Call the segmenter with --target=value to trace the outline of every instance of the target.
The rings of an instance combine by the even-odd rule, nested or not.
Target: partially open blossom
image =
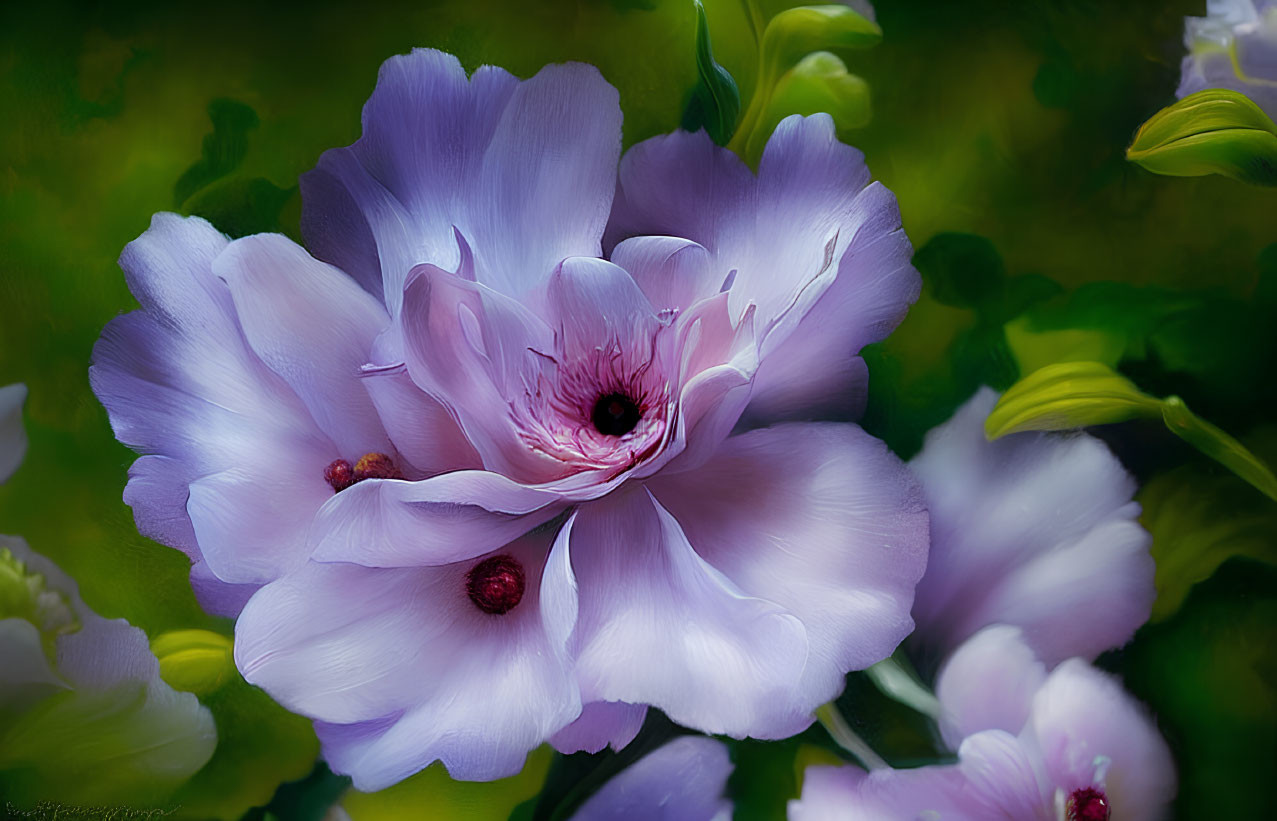
[[[1277,120],[1277,3],[1272,0],[1208,0],[1206,18],[1188,17],[1185,26],[1185,44],[1189,50],[1182,63],[1182,74],[1177,96],[1181,98],[1205,89],[1224,88],[1244,93],[1271,117]]]
[[[989,442],[983,425],[998,396],[984,388],[957,411],[952,419],[929,433],[923,451],[909,463],[924,489],[931,518],[932,545],[926,573],[919,585],[913,613],[918,627],[909,644],[920,666],[930,670],[954,648],[984,626],[1001,622],[1022,628],[1030,644],[1049,665],[1074,656],[1089,658],[1127,641],[1150,614],[1155,593],[1149,535],[1138,525],[1139,505],[1132,501],[1135,483],[1104,444],[1088,434],[1020,433]]]
[[[731,821],[733,804],[723,796],[732,767],[727,748],[720,742],[705,737],[683,736],[668,742],[635,762],[608,781],[573,814],[572,821],[629,821],[633,819],[658,819],[662,821]]]
[[[1175,775],[1169,751],[1141,706],[1123,692],[1117,680],[1078,659],[1066,660],[1048,674],[1017,628],[995,626],[982,631],[956,651],[940,675],[937,693],[948,716],[947,737],[957,742],[958,763],[907,770],[882,769],[867,773],[855,767],[811,768],[805,777],[802,798],[790,804],[791,821],[855,819],[906,821],[985,821],[1004,818],[1019,821],[1156,821],[1165,817],[1175,793]]]
[[[870,181],[859,153],[836,142],[828,117],[786,119],[768,147],[758,176],[700,135],[674,135],[637,146],[621,165],[622,206],[613,212],[611,261],[598,257],[616,182],[621,120],[615,91],[588,65],[550,66],[525,82],[487,66],[468,78],[455,58],[420,50],[387,62],[367,107],[361,141],[327,153],[303,183],[305,232],[317,254],[349,271],[384,304],[392,323],[375,341],[363,378],[396,452],[413,464],[441,447],[438,407],[460,431],[472,458],[464,470],[356,483],[325,501],[310,529],[310,561],[260,590],[237,624],[236,659],[243,674],[292,709],[315,718],[328,761],[363,790],[385,786],[440,758],[457,778],[491,778],[517,771],[527,750],[548,739],[567,750],[620,746],[633,737],[649,704],[690,728],[736,736],[785,737],[809,725],[813,709],[840,691],[845,673],[880,661],[909,632],[912,591],[926,559],[926,517],[914,479],[885,446],[851,425],[789,424],[729,435],[756,400],[760,419],[778,409],[854,395],[859,346],[885,336],[917,293],[918,281],[891,193]],[[689,181],[678,169],[709,163]]]
[[[21,539],[0,535],[0,717],[0,795],[23,806],[45,799],[87,805],[160,802],[210,759],[217,740],[212,716],[192,694],[176,692],[160,678],[158,663],[142,631],[122,620],[107,620],[94,613],[80,598],[77,585],[49,560],[33,552]]]

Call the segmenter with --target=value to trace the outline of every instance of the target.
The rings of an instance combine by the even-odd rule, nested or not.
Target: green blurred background
[[[420,45],[451,50],[470,68],[492,62],[527,77],[548,61],[594,62],[621,92],[627,144],[676,128],[696,80],[694,10],[689,0],[574,0],[269,4],[225,0],[204,6],[153,2],[6,4],[0,9],[0,382],[29,384],[27,462],[0,492],[0,532],[20,534],[77,579],[87,603],[105,616],[123,616],[151,634],[188,626],[230,633],[230,623],[203,615],[187,588],[185,557],[140,537],[120,496],[133,455],[115,441],[86,380],[90,348],[108,319],[135,306],[114,260],[160,209],[202,214],[232,235],[274,229],[298,238],[297,178],[324,150],[358,138],[359,113],[384,58]],[[865,152],[872,172],[897,194],[927,287],[899,332],[869,352],[872,401],[864,424],[905,456],[981,382],[1005,389],[1024,369],[1074,356],[1103,358],[1155,395],[1173,394],[1271,460],[1277,456],[1273,409],[1277,396],[1277,201],[1273,192],[1221,178],[1159,178],[1122,159],[1135,128],[1173,99],[1182,53],[1183,16],[1203,14],[1204,2],[878,0],[881,45],[839,55],[872,89],[873,121],[839,133]],[[1277,803],[1277,661],[1272,640],[1277,622],[1277,517],[1274,504],[1151,423],[1128,423],[1098,430],[1141,481],[1159,565],[1160,609],[1133,644],[1103,658],[1155,712],[1182,770],[1178,818],[1260,818]],[[216,758],[177,798],[189,815],[236,818],[310,772],[316,746],[307,726],[240,682],[210,697],[222,739]],[[435,770],[402,789],[405,818],[432,800],[431,818],[502,818],[540,787],[552,756],[540,752],[522,777],[495,785],[453,786]],[[737,818],[777,818],[797,785],[794,769],[806,749],[795,743],[735,745]],[[705,0],[715,55],[750,99],[758,49],[743,2]],[[275,798],[275,817],[312,818],[314,807],[292,796],[332,789],[333,780],[313,776]],[[357,798],[346,801],[355,818],[392,817]],[[905,760],[910,743],[877,738],[889,760]],[[873,726],[870,695],[847,708]],[[758,2],[763,18],[788,3]]]

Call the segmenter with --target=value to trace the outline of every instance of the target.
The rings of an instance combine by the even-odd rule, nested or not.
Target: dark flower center
[[[480,562],[469,571],[466,578],[466,592],[473,603],[484,612],[498,615],[506,613],[518,605],[522,598],[525,588],[525,575],[519,562],[511,556],[503,554],[489,557]]]
[[[324,469],[324,478],[337,493],[361,481],[373,478],[387,478],[400,479],[404,478],[390,457],[382,453],[372,452],[364,455],[353,466],[344,459],[336,459]]]
[[[1070,795],[1066,807],[1068,821],[1110,821],[1110,805],[1104,791],[1089,787],[1076,790]]]
[[[619,393],[609,393],[598,398],[591,413],[591,420],[596,430],[605,435],[620,437],[632,431],[641,419],[642,412],[638,405],[626,395]]]

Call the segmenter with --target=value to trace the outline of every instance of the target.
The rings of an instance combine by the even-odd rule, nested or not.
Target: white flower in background
[[[1208,0],[1206,18],[1186,18],[1185,43],[1189,51],[1182,64],[1182,74],[1177,96],[1181,98],[1205,89],[1226,88],[1244,93],[1271,117],[1277,117],[1277,0]]]
[[[22,407],[27,394],[26,386],[19,383],[0,387],[0,483],[5,482],[14,473],[24,457],[28,445],[22,422]]]

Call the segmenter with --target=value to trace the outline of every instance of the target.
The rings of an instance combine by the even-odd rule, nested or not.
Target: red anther
[[[1104,792],[1095,788],[1088,787],[1076,790],[1070,795],[1066,807],[1068,821],[1110,821],[1110,804]]]
[[[484,559],[471,569],[466,578],[466,593],[477,607],[487,613],[499,615],[509,611],[519,604],[525,591],[525,575],[519,562],[511,556],[503,554]]]
[[[357,480],[350,464],[345,459],[336,459],[327,466],[324,471],[324,478],[332,487],[335,492],[339,492],[353,485]]]

